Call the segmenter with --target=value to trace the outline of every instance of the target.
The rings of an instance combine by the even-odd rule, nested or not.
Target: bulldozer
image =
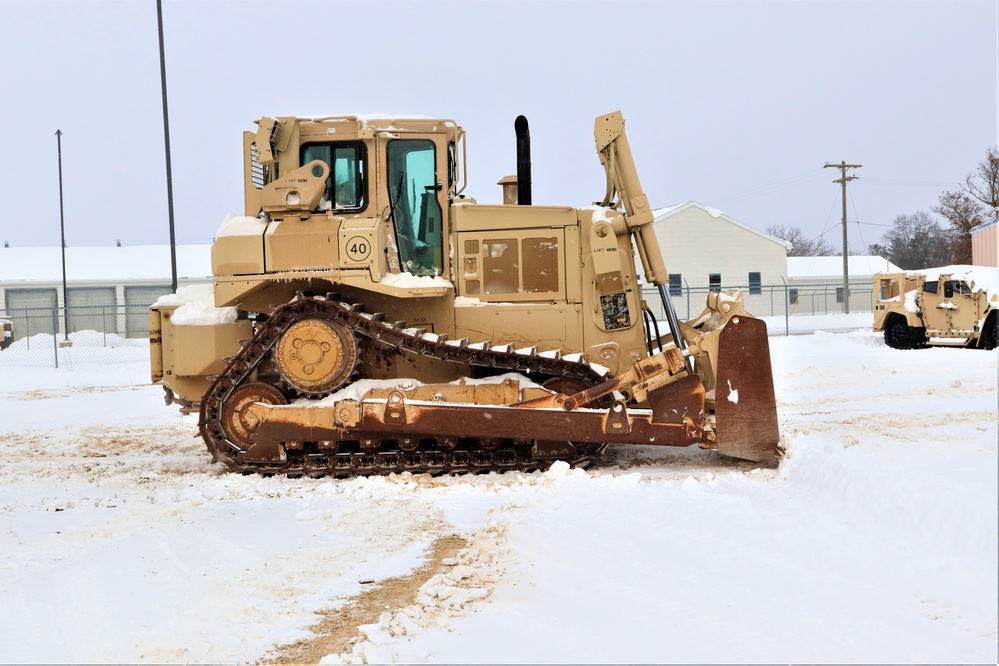
[[[209,304],[178,294],[158,301],[150,310],[151,380],[165,388],[167,401],[199,415],[199,430],[213,459],[241,473],[344,477],[399,472],[436,474],[541,469],[560,459],[584,467],[612,443],[716,449],[720,455],[776,466],[781,455],[766,325],[745,311],[741,292],[711,293],[701,316],[680,323],[666,289],[668,276],[627,136],[620,111],[596,117],[593,137],[608,182],[603,200],[582,208],[533,204],[529,127],[525,116],[515,119],[517,174],[501,178],[503,204],[481,204],[467,194],[466,133],[454,120],[395,116],[264,117],[243,134],[245,214],[227,216],[211,245],[213,284]],[[663,304],[660,318],[645,300],[637,264]]]

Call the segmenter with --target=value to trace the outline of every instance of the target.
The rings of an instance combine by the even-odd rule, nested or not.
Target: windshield
[[[440,187],[437,180],[435,147],[433,141],[422,139],[408,140],[394,140],[389,143],[387,151],[389,195],[401,268],[415,275],[440,275],[443,271],[442,235],[442,211],[436,195]]]

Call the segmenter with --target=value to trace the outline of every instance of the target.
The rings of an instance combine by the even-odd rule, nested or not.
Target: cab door
[[[392,138],[386,144],[386,173],[390,215],[399,270],[418,276],[446,276],[448,257],[443,246],[447,237],[443,212],[446,202],[441,200],[446,196],[441,178],[446,168],[442,161],[447,155],[433,138],[408,135],[404,138]]]

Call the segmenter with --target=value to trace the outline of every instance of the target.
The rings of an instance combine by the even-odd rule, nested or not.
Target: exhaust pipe
[[[532,201],[531,172],[530,141],[528,122],[525,116],[521,115],[515,119],[515,130],[517,142],[517,204],[522,205],[531,205]]]

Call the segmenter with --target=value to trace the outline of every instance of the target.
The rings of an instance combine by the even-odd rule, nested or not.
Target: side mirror
[[[944,292],[945,298],[952,298],[954,294],[954,288],[952,282],[946,282],[944,288]]]

